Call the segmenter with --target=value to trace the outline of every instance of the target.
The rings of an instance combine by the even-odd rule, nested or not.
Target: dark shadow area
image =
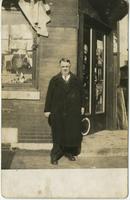
[[[15,151],[12,151],[10,148],[10,144],[2,144],[1,159],[1,169],[10,169],[11,164],[15,154]]]

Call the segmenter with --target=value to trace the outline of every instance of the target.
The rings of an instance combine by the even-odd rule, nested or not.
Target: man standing
[[[53,147],[51,151],[51,163],[54,164],[58,164],[58,160],[64,155],[71,161],[76,161],[75,156],[79,154],[80,153],[82,137],[81,132],[81,114],[84,114],[84,110],[85,102],[83,90],[81,82],[70,70],[71,66],[70,60],[63,58],[59,61],[60,67],[60,73],[53,77],[50,81],[47,93],[44,112],[45,116],[48,117],[48,120],[51,126],[52,131]]]

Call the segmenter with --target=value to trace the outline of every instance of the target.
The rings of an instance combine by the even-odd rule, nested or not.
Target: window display
[[[105,35],[99,32],[96,32],[96,61],[94,71],[94,75],[95,91],[95,100],[96,106],[95,111],[96,113],[100,113],[104,112],[105,108]]]
[[[106,45],[106,37],[103,32],[99,32],[90,28],[85,27],[84,30],[83,52],[83,60],[82,71],[83,85],[85,93],[86,103],[86,114],[97,114],[104,113],[105,111],[105,75]]]
[[[12,15],[14,15],[14,12],[15,12],[15,18],[16,16],[19,20],[20,13],[21,15],[23,14],[19,11],[10,11],[6,14],[10,15],[10,20],[8,24],[2,24],[2,52],[2,84],[12,84],[31,83],[32,85],[33,63],[33,48],[32,50],[33,44],[33,32],[29,25],[29,24],[23,22],[23,24],[18,24],[20,23],[14,24],[14,23]],[[4,12],[3,15],[4,17]]]

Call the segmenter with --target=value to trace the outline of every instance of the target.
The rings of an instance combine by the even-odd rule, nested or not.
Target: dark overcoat
[[[83,90],[81,82],[73,73],[70,73],[70,78],[68,82],[64,82],[66,81],[62,78],[61,72],[51,79],[49,85],[47,93],[44,112],[51,112],[50,119],[51,123],[52,133],[53,142],[58,144],[60,145],[73,147],[75,146],[79,146],[81,143],[82,138],[81,131],[81,107],[84,107],[84,102],[85,104]]]

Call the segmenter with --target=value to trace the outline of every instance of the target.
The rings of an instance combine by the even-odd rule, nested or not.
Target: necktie
[[[67,80],[67,76],[64,76],[65,80],[66,82]]]

